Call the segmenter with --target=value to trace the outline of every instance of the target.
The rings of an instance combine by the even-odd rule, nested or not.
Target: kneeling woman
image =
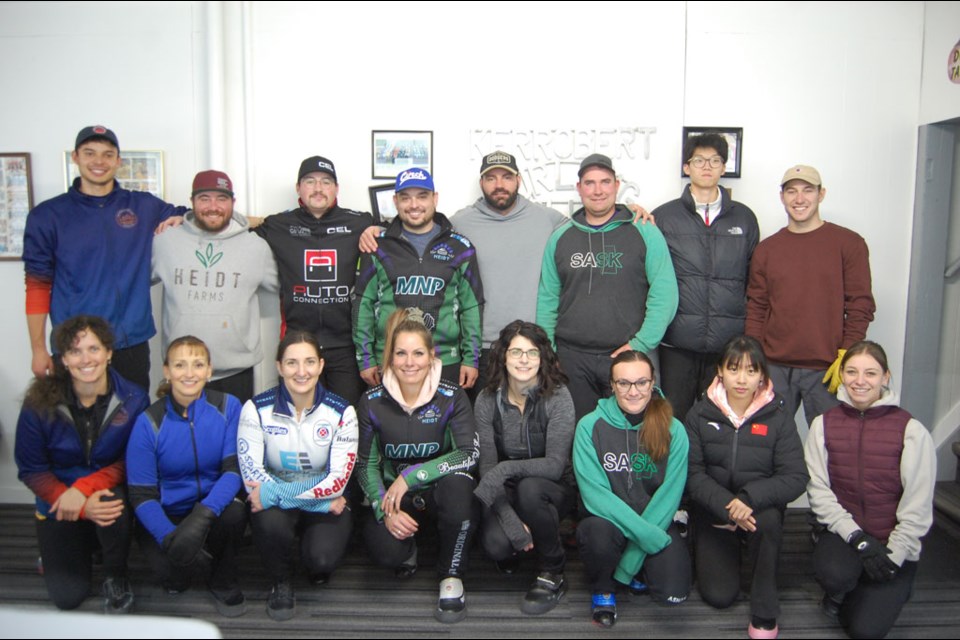
[[[165,380],[158,391],[159,400],[138,418],[127,449],[128,483],[131,503],[142,526],[138,528],[139,543],[154,569],[157,581],[171,593],[181,592],[189,586],[193,571],[211,563],[209,586],[219,613],[230,617],[242,615],[245,610],[245,598],[238,585],[236,557],[246,525],[246,507],[238,497],[242,486],[236,455],[237,430],[241,407],[236,397],[204,388],[213,371],[208,347],[197,338],[186,336],[174,340],[168,347],[163,368]]]
[[[466,617],[466,605],[462,582],[478,510],[473,499],[474,479],[469,473],[475,468],[477,453],[474,421],[468,398],[459,386],[441,379],[441,361],[435,356],[432,335],[423,322],[422,313],[416,309],[402,309],[392,313],[387,323],[382,384],[364,393],[358,410],[360,425],[359,480],[374,512],[363,531],[371,557],[381,565],[394,568],[399,578],[411,575],[417,570],[416,535],[427,516],[435,516],[439,533],[438,572],[441,582],[435,617],[442,622],[455,623]]]
[[[921,539],[932,525],[932,507],[936,473],[936,456],[931,436],[924,426],[898,406],[898,396],[888,388],[890,378],[885,351],[875,342],[861,341],[849,347],[841,361],[842,386],[837,394],[841,404],[813,420],[804,450],[810,478],[807,489],[810,505],[822,530],[818,532],[813,558],[815,577],[826,591],[821,608],[854,638],[882,638],[888,633],[911,595],[921,552]]]
[[[517,552],[533,550],[538,555],[539,575],[521,603],[521,611],[530,614],[542,614],[554,608],[566,591],[564,576],[565,554],[559,535],[559,522],[575,505],[575,491],[570,454],[575,425],[574,406],[558,361],[544,330],[535,324],[518,320],[506,326],[491,347],[489,384],[478,396],[475,407],[480,450],[480,482],[474,493],[487,508],[483,516],[482,538],[484,549],[498,563],[512,560]]]
[[[124,454],[134,422],[149,402],[145,392],[109,368],[114,338],[107,322],[99,317],[79,316],[63,321],[54,334],[55,357],[52,376],[35,379],[28,390],[17,424],[15,454],[20,479],[36,496],[37,533],[44,576],[50,598],[59,609],[76,609],[88,595],[92,569],[91,553],[98,543],[103,553],[103,605],[105,613],[125,613],[133,605],[133,593],[126,575],[132,517],[126,505]]]
[[[249,493],[253,537],[267,572],[274,584],[267,601],[267,614],[275,620],[287,620],[295,614],[295,596],[291,585],[295,564],[292,547],[296,533],[300,533],[300,555],[311,583],[317,585],[326,583],[345,552],[352,526],[352,517],[343,494],[356,463],[357,426],[355,409],[344,400],[318,383],[324,365],[320,345],[311,333],[290,330],[280,342],[277,353],[278,386],[255,397],[244,405],[239,428],[238,449],[241,472]]]
[[[754,567],[751,584],[749,638],[776,638],[778,633],[777,618],[780,612],[777,585],[777,572],[782,536],[784,511],[788,503],[802,494],[807,480],[802,448],[793,417],[785,409],[783,399],[774,392],[761,346],[754,338],[735,337],[726,344],[721,355],[717,378],[700,401],[691,408],[685,421],[690,441],[688,492],[690,497],[698,588],[703,599],[716,608],[727,608],[735,602],[740,592],[741,543],[745,542]]]
[[[574,467],[582,499],[590,515],[581,521],[577,531],[578,544],[592,592],[592,615],[595,623],[608,627],[615,623],[617,615],[615,593],[618,583],[628,585],[636,593],[646,588],[656,601],[673,605],[682,602],[688,597],[690,586],[690,563],[687,548],[673,520],[682,495],[687,473],[688,440],[682,425],[673,418],[671,406],[654,386],[654,371],[650,359],[641,352],[626,351],[614,358],[611,370],[611,383],[615,397],[602,399],[595,410],[581,419],[577,426],[573,451]]]

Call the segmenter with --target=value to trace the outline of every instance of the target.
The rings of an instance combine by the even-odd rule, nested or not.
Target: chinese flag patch
[[[767,425],[763,424],[753,424],[751,428],[751,434],[756,435],[763,436],[767,436],[768,429]]]

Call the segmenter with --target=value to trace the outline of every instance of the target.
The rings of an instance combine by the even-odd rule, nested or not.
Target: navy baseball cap
[[[397,175],[395,188],[395,192],[399,193],[402,190],[410,188],[419,188],[431,191],[435,191],[433,179],[431,175],[427,170],[418,168],[404,170]]]
[[[94,138],[103,139],[109,142],[119,150],[119,144],[116,134],[111,130],[101,125],[86,126],[78,133],[75,144],[75,150],[79,148],[84,142]]]

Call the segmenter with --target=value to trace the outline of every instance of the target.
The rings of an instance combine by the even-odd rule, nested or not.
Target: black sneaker
[[[128,579],[124,577],[107,577],[102,584],[101,591],[104,598],[103,607],[104,613],[109,614],[124,614],[129,612],[132,607],[134,600],[134,595]]]
[[[594,623],[601,627],[608,628],[614,626],[617,617],[616,600],[614,593],[594,593],[592,596],[592,618]]]
[[[440,581],[440,594],[435,612],[435,618],[442,623],[452,624],[462,621],[466,616],[465,593],[460,578],[449,577]]]
[[[520,560],[518,556],[511,556],[511,557],[494,562],[499,573],[507,575],[513,575],[518,571],[520,564]]]
[[[530,615],[539,615],[550,611],[559,603],[566,591],[566,583],[562,573],[541,572],[534,583],[524,596],[521,605],[521,612]]]
[[[269,617],[277,621],[283,621],[291,619],[295,614],[295,596],[292,585],[286,580],[275,583],[268,597],[266,610]]]
[[[413,552],[404,562],[395,569],[395,576],[399,579],[407,579],[412,577],[417,572],[418,566],[417,560],[418,554],[416,545],[414,544]]]
[[[231,589],[225,590],[216,590],[211,588],[210,591],[213,596],[216,609],[222,615],[226,617],[238,617],[244,615],[246,612],[245,596],[239,588],[235,586]]]
[[[822,612],[826,617],[835,622],[839,622],[839,614],[842,601],[836,599],[825,593],[821,601],[820,606]]]
[[[319,572],[309,575],[308,582],[313,586],[321,586],[325,585],[329,582],[330,578],[330,574],[328,573]]]

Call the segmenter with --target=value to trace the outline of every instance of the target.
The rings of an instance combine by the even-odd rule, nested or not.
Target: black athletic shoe
[[[835,622],[839,622],[839,613],[842,602],[835,599],[828,594],[825,593],[821,601],[820,606],[822,612],[826,617]]]
[[[499,573],[507,575],[513,575],[518,571],[520,564],[520,560],[518,556],[511,556],[511,557],[494,562]]]
[[[407,579],[412,577],[417,572],[418,566],[417,559],[418,555],[416,546],[415,545],[412,554],[400,565],[395,570],[395,576],[399,579]]]
[[[558,604],[566,592],[566,583],[562,573],[541,572],[534,583],[524,596],[521,605],[521,612],[530,615],[539,615],[550,611]]]
[[[239,587],[235,587],[232,589],[222,591],[209,589],[214,599],[214,603],[217,610],[220,614],[226,617],[238,617],[246,614],[246,606],[245,597]]]
[[[276,583],[273,587],[268,597],[266,610],[269,617],[277,621],[283,621],[291,619],[295,614],[295,595],[292,587],[289,582],[284,580]]]
[[[321,586],[325,585],[329,582],[330,578],[330,573],[315,573],[310,575],[308,579],[309,583],[313,586]]]
[[[134,600],[134,595],[128,579],[124,577],[107,577],[102,584],[101,592],[104,597],[103,608],[105,614],[125,614],[129,612],[132,607]]]

